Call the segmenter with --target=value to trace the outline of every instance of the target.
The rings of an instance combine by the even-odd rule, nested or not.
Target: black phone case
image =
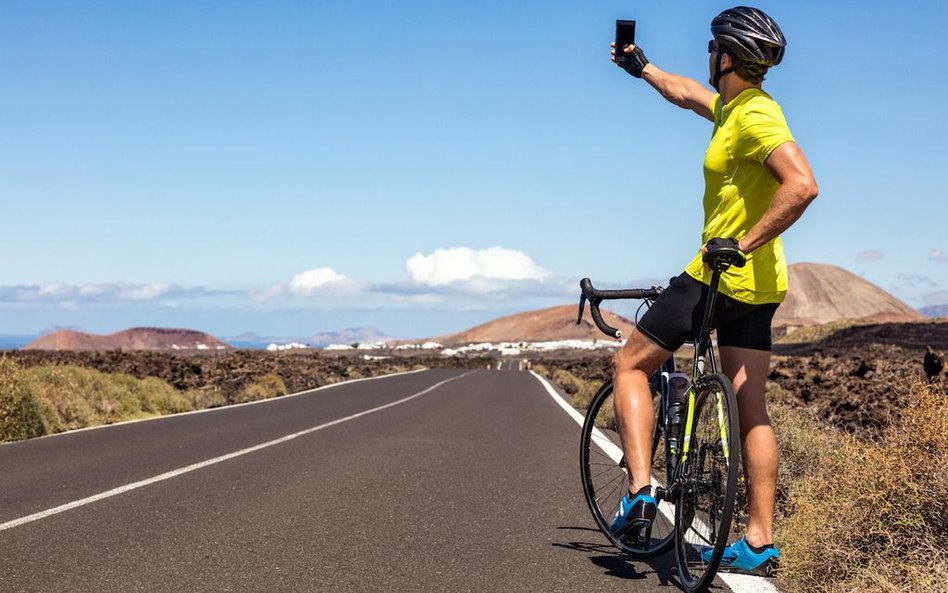
[[[616,23],[615,53],[617,62],[625,62],[627,57],[623,52],[623,47],[634,44],[635,32],[635,20],[617,20]]]

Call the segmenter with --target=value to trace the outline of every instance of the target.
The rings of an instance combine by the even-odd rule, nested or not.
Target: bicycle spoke
[[[613,465],[616,465],[616,461],[609,455],[603,452],[597,447],[597,448],[591,450],[591,453],[592,452],[599,456],[609,460],[611,461]]]
[[[607,483],[598,489],[601,491],[611,486],[611,488],[608,493],[604,496],[601,495],[596,497],[597,502],[603,499],[608,500],[612,499],[616,496],[616,492],[620,490],[626,481],[620,478],[617,478]],[[618,504],[612,505],[617,508]]]
[[[618,470],[622,472],[622,477],[626,476],[624,470],[615,465],[603,470],[596,474],[590,476],[590,479],[595,481],[596,479],[606,474],[612,473]]]
[[[672,502],[664,498],[659,500],[659,510],[651,529],[651,541],[643,541],[632,532],[619,537],[608,530],[629,484],[629,472],[623,460],[621,441],[615,427],[611,386],[611,381],[598,391],[589,406],[583,426],[582,437],[583,486],[586,499],[597,525],[605,536],[624,553],[634,558],[649,558],[665,552],[674,544],[674,525],[668,518],[674,514]],[[651,480],[656,484],[667,484],[664,442],[659,428],[650,440],[653,447],[652,471],[660,473],[658,478]]]
[[[676,536],[679,571],[683,588],[689,592],[701,590],[713,579],[729,533],[736,488],[736,463],[740,443],[729,443],[729,435],[733,434],[737,427],[736,405],[729,381],[719,374],[703,378],[702,389],[697,395],[693,412],[689,459],[684,467],[679,502],[676,512]]]

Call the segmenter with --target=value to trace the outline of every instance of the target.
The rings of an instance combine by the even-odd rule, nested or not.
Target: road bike
[[[725,247],[707,251],[703,259],[713,270],[700,329],[695,339],[692,375],[676,372],[673,355],[650,378],[656,417],[652,441],[652,484],[658,512],[649,526],[635,525],[620,533],[611,532],[610,524],[629,485],[629,469],[623,454],[614,409],[612,380],[605,381],[588,405],[581,435],[581,469],[584,495],[598,527],[611,543],[633,559],[648,559],[675,549],[680,585],[689,593],[705,590],[713,580],[728,541],[735,503],[740,455],[740,445],[737,404],[730,380],[718,371],[711,339],[711,326],[721,273],[731,265],[744,266],[744,256],[737,248]],[[578,323],[582,320],[585,302],[589,300],[591,317],[602,332],[619,340],[622,333],[605,322],[598,307],[603,300],[640,299],[647,308],[661,292],[662,288],[610,290],[596,290],[588,278],[582,280]]]

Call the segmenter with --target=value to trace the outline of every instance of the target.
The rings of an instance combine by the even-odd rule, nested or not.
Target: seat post
[[[696,353],[699,358],[704,357],[710,347],[711,341],[710,335],[712,330],[711,325],[719,287],[721,271],[713,267],[712,272],[708,295],[706,300],[702,324],[700,331],[698,349]]]

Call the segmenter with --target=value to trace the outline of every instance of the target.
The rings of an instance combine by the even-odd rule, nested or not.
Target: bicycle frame
[[[698,394],[701,390],[702,383],[705,376],[718,372],[711,339],[711,325],[718,293],[721,272],[716,270],[712,274],[700,332],[695,341],[695,346],[692,381],[688,390],[686,419],[680,454],[676,470],[676,482],[678,477],[678,473],[688,457],[693,429],[694,413]],[[724,415],[724,411],[720,393],[717,393],[715,403],[720,431],[722,447],[725,459],[729,459],[729,451],[730,447]]]
[[[690,383],[679,406],[681,384],[671,381],[675,368],[673,357],[661,364],[657,380],[654,375],[649,383],[657,398],[656,423],[652,438],[652,464],[664,456],[665,476],[658,477],[653,464],[651,474],[658,514],[665,514],[656,536],[652,519],[627,539],[624,531],[612,531],[609,521],[615,511],[623,479],[631,480],[630,470],[620,449],[618,458],[612,457],[617,475],[609,468],[610,462],[595,464],[605,469],[593,475],[589,452],[596,446],[591,438],[601,411],[614,392],[610,381],[601,386],[587,412],[582,433],[581,463],[586,500],[600,529],[621,550],[634,558],[651,558],[669,550],[674,540],[681,584],[692,593],[705,589],[714,577],[728,539],[736,497],[740,451],[738,410],[733,388],[728,378],[719,372],[711,336],[721,274],[730,265],[744,265],[744,257],[735,246],[707,252],[705,259],[712,271],[700,327],[694,341],[694,357]],[[607,299],[644,299],[648,305],[663,289],[596,290],[587,277],[580,282],[582,292],[577,323],[581,322],[584,303],[588,300],[593,320],[599,329],[611,337],[620,338],[622,333],[605,323],[598,309],[600,303]]]

